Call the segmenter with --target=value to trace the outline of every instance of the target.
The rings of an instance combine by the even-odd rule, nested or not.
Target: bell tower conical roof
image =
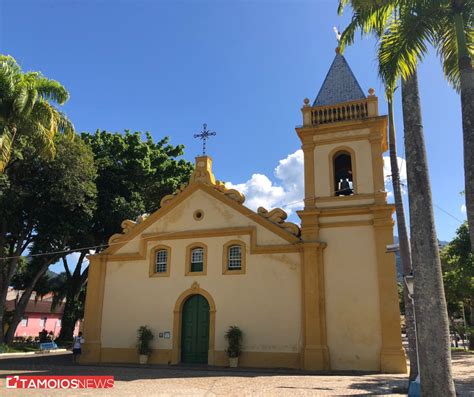
[[[344,56],[340,54],[338,47],[336,50],[336,55],[332,63],[319,92],[312,106],[326,106],[355,100],[366,99],[366,97]]]

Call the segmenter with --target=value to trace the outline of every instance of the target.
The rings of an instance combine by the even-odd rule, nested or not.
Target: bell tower
[[[351,369],[370,370],[395,373],[406,372],[406,362],[401,340],[395,261],[393,254],[386,254],[386,246],[393,243],[393,206],[388,204],[384,185],[383,154],[387,149],[387,117],[378,113],[378,100],[372,88],[365,95],[343,55],[336,48],[336,55],[320,90],[313,103],[306,99],[302,108],[303,125],[296,128],[303,149],[305,190],[304,209],[298,212],[302,222],[303,256],[304,345],[303,368],[315,370],[340,370]]]

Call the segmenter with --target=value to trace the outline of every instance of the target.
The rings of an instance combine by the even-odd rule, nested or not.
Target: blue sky
[[[79,130],[92,132],[99,128],[111,131],[149,131],[158,139],[168,134],[173,144],[186,144],[185,158],[192,161],[200,151],[200,144],[193,137],[205,122],[218,134],[208,142],[208,152],[213,158],[216,178],[240,186],[255,204],[279,205],[294,211],[299,205],[284,205],[301,199],[301,159],[298,150],[301,146],[293,127],[302,123],[300,110],[305,96],[314,99],[332,61],[336,44],[333,26],[343,29],[350,16],[337,17],[335,0],[289,0],[285,1],[201,0],[61,0],[3,0],[0,5],[0,51],[15,57],[25,70],[38,70],[64,84],[71,93],[71,99],[63,108]],[[463,171],[460,99],[443,78],[440,64],[433,51],[419,68],[421,96],[438,236],[444,241],[452,238],[460,222],[438,209],[441,208],[460,220],[466,219],[462,209]],[[364,91],[373,86],[379,96],[380,111],[385,113],[385,104],[377,75],[373,40],[358,38],[356,44],[344,53]],[[399,156],[404,157],[400,97],[396,102]]]

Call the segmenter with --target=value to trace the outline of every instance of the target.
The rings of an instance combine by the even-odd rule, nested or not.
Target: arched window
[[[340,151],[335,154],[333,158],[334,180],[334,192],[336,196],[345,196],[354,194],[353,177],[353,172],[351,154],[346,151]]]
[[[149,273],[150,277],[169,276],[170,272],[170,263],[171,247],[160,245],[153,248],[150,253],[150,266]]]
[[[207,246],[202,243],[193,243],[186,248],[186,264],[185,275],[206,275],[207,271]]]
[[[233,240],[226,243],[223,248],[223,274],[245,274],[246,268],[246,257],[245,242],[238,240]]]

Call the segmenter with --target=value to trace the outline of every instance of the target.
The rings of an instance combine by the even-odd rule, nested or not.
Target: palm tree
[[[474,0],[451,0],[449,6],[441,9],[438,30],[434,36],[438,51],[443,63],[444,72],[450,82],[461,95],[463,135],[465,184],[465,191],[467,215],[471,245],[471,250],[474,254],[474,73],[473,69],[474,53]]]
[[[425,28],[432,22],[431,18],[422,18],[425,5],[433,0],[374,0],[370,1],[348,0],[341,0],[339,10],[350,3],[354,9],[353,24],[348,31],[345,40],[352,42],[356,29],[361,28],[364,33],[377,32],[380,38],[379,53],[379,70],[386,87],[393,88],[401,75],[402,79],[402,96],[405,133],[405,147],[411,227],[411,246],[412,262],[415,279],[415,295],[420,361],[421,390],[423,395],[438,396],[456,396],[452,379],[451,360],[449,341],[449,328],[437,240],[436,236],[424,138],[416,68],[418,60],[426,51],[426,44],[432,32]]]
[[[17,141],[22,135],[32,136],[37,142],[41,155],[54,157],[55,151],[54,139],[57,133],[64,133],[72,138],[74,134],[74,127],[67,117],[53,106],[50,102],[61,105],[65,103],[69,97],[68,91],[58,82],[48,79],[38,72],[30,72],[24,73],[13,57],[0,54],[0,174],[4,172],[9,163]]]
[[[393,82],[385,82],[385,92],[388,104],[389,148],[392,186],[394,193],[394,198],[400,249],[400,256],[403,274],[407,275],[412,273],[412,267],[410,245],[406,224],[399,170],[396,143],[396,135],[394,118],[393,97],[396,88]],[[359,7],[353,3],[354,14],[351,22],[343,33],[340,40],[340,44],[343,50],[345,45],[352,44],[354,40],[354,34],[358,29],[362,29],[364,33],[368,34],[372,33],[379,38],[383,33],[384,28],[393,10],[390,6],[385,9],[376,9],[365,7]],[[408,353],[410,364],[410,370],[409,379],[414,380],[418,374],[416,344],[416,337],[414,323],[413,307],[412,302],[409,296],[407,285],[403,282],[403,288],[407,334],[409,344]],[[341,14],[345,6],[349,2],[340,0],[338,12]],[[370,20],[372,12],[377,12],[376,18],[372,18],[373,24],[368,24],[364,21]]]
[[[426,54],[428,42],[434,46],[441,59],[445,76],[450,84],[461,94],[464,158],[465,192],[468,224],[470,232],[471,250],[474,254],[474,73],[473,69],[474,53],[474,0],[380,0],[385,3],[398,3],[399,9],[403,12],[405,23],[394,23],[385,36],[386,45],[381,48],[380,61],[387,67],[398,68],[401,75],[406,79],[416,68],[417,62]],[[411,38],[412,42],[403,42],[400,37]],[[389,73],[393,78],[396,74],[392,69]],[[410,31],[406,29],[417,29]]]

